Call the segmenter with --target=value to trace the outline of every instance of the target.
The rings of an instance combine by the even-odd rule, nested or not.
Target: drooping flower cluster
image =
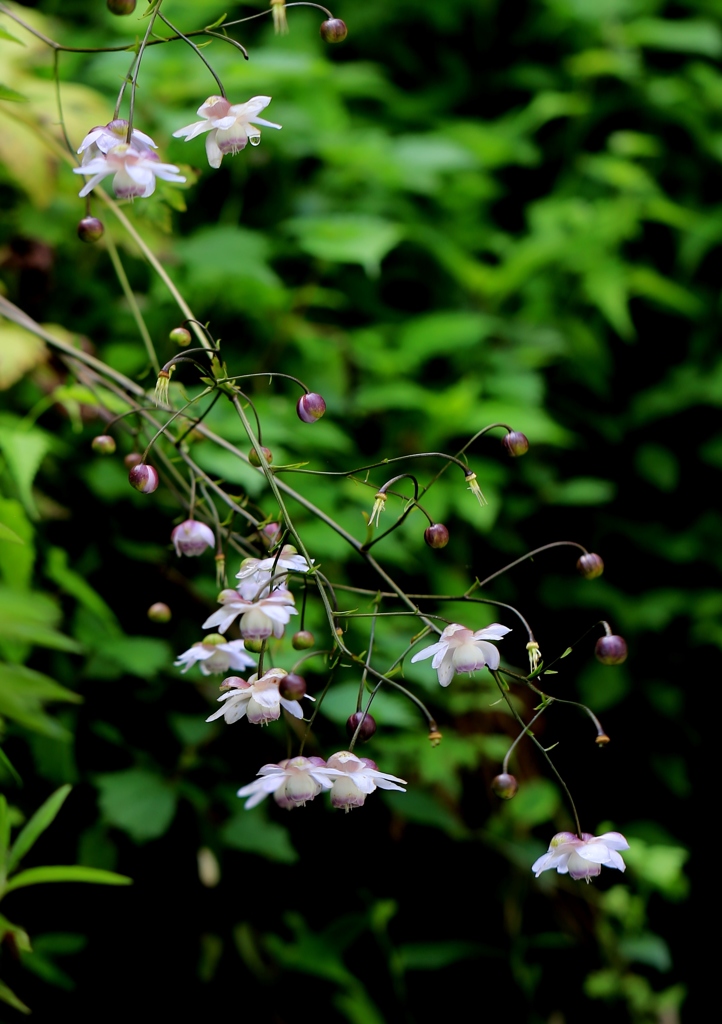
[[[86,175],[89,179],[79,193],[80,198],[86,196],[106,177],[113,174],[113,189],[118,198],[149,197],[155,190],[157,178],[182,183],[187,179],[180,174],[177,166],[160,162],[154,150],[158,147],[149,136],[135,129],[131,133],[130,142],[126,142],[128,125],[126,120],[117,119],[104,126],[94,127],[82,141],[78,151],[83,157],[81,166],[73,169],[74,173]]]
[[[618,851],[630,848],[624,836],[617,832],[609,832],[597,837],[583,832],[581,838],[571,832],[562,832],[555,835],[551,840],[548,852],[536,860],[531,869],[538,878],[543,871],[555,868],[559,874],[569,874],[572,879],[584,879],[588,882],[600,874],[602,865],[624,871],[626,866]]]
[[[224,705],[205,720],[210,722],[223,716],[227,724],[232,724],[246,716],[251,724],[264,724],[279,719],[282,707],[295,718],[300,719],[304,716],[298,700],[290,700],[281,695],[279,687],[287,673],[283,668],[272,668],[259,679],[256,673],[247,680],[233,676],[224,680],[221,688],[227,690],[217,699]],[[315,698],[305,695],[310,701]]]
[[[497,623],[493,623],[487,627],[474,632],[459,624],[451,624],[444,629],[438,642],[420,651],[411,660],[412,664],[433,656],[432,666],[437,672],[440,685],[448,686],[455,673],[471,673],[486,666],[493,670],[499,668],[500,658],[498,650],[488,640],[501,640],[511,629]]]

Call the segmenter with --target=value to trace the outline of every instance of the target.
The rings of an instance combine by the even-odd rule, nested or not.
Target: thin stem
[[[577,542],[565,541],[559,541],[546,544],[529,552],[478,582],[478,586],[482,587],[492,580],[525,561],[549,549],[560,546],[572,546],[580,549],[583,553],[588,554],[587,549]]]
[[[156,0],[155,6],[148,18],[148,23],[145,34],[142,40],[135,59],[131,83],[131,93],[129,106],[128,123],[126,138],[126,142],[130,145],[132,136],[136,94],[137,90],[137,82],[141,64],[146,46],[150,37],[156,17],[160,15],[160,7],[163,0]]]
[[[545,704],[537,713],[527,726],[520,732],[509,748],[503,760],[502,771],[505,775],[508,771],[508,766],[511,755],[523,737],[528,734],[529,730],[541,716],[549,705]]]
[[[272,13],[272,9],[270,9],[233,21],[223,23],[223,27],[229,27],[262,17]],[[329,19],[333,17],[331,12],[320,4],[305,2],[294,2],[283,5],[287,8],[298,6],[305,6],[315,8],[324,12]]]
[[[208,61],[202,53],[199,47],[189,38],[178,30],[165,16],[158,12],[158,18],[165,24],[192,48],[211,74],[219,88],[221,96],[225,99],[226,95],[222,82]]]
[[[159,373],[160,367],[151,337],[124,269],[116,245],[108,232],[105,237],[109,255],[118,279],[132,313],[146,350],[150,362],[157,377]]]

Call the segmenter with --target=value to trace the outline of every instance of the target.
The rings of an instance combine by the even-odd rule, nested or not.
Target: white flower
[[[96,126],[86,135],[77,151],[79,155],[83,154],[83,166],[99,155],[104,155],[117,145],[126,143],[128,123],[125,119],[116,119],[103,126]],[[145,152],[157,148],[155,142],[146,134],[134,128],[131,135],[131,144],[136,151]]]
[[[178,666],[185,665],[181,672],[186,673],[194,664],[198,663],[203,675],[227,673],[229,669],[240,670],[255,665],[254,659],[245,652],[244,644],[242,640],[226,642],[224,638],[218,634],[210,634],[204,641],[196,643],[187,651],[180,655],[174,664]]]
[[[259,778],[238,790],[238,797],[249,797],[245,805],[247,811],[258,804],[268,795],[272,793],[276,802],[281,806],[289,810],[297,806],[301,806],[312,799],[322,790],[331,789],[332,781],[323,771],[324,761],[320,758],[299,756],[273,764],[266,764],[259,771]]]
[[[123,143],[113,147],[106,154],[100,153],[79,168],[73,168],[74,173],[92,176],[79,193],[79,197],[84,197],[107,176],[113,174],[113,189],[118,198],[148,197],[154,192],[156,185],[156,176],[168,181],[185,182],[186,178],[178,173],[179,168],[174,165],[161,163],[155,153],[150,150],[139,150],[134,146]]]
[[[223,716],[227,724],[232,724],[247,715],[249,721],[253,724],[266,724],[279,718],[281,706],[294,717],[300,719],[304,716],[299,701],[286,699],[280,695],[279,685],[287,673],[285,669],[275,668],[265,673],[259,680],[255,673],[246,681],[238,677],[228,677],[222,685],[230,688],[219,697],[218,701],[224,702],[224,706],[206,719],[207,723]]]
[[[294,606],[294,595],[282,588],[274,591],[268,596],[256,601],[250,600],[237,591],[224,589],[219,596],[219,602],[223,605],[203,623],[203,628],[218,627],[220,633],[225,633],[236,617],[241,614],[240,627],[243,638],[264,639],[273,635],[277,638],[283,637],[285,625],[290,621],[291,615],[298,613]]]
[[[601,866],[607,866],[625,872],[625,863],[617,851],[629,849],[629,845],[624,836],[616,832],[610,832],[597,837],[587,833],[582,833],[582,839],[570,832],[562,832],[555,835],[551,840],[548,852],[536,860],[532,867],[537,878],[545,870],[555,868],[559,874],[569,874],[572,879],[584,878],[587,882],[601,873]]]
[[[473,632],[459,624],[451,624],[444,629],[438,642],[418,652],[410,661],[415,663],[433,656],[432,668],[437,670],[439,682],[442,686],[448,686],[455,672],[469,673],[486,666],[493,670],[499,668],[500,658],[498,650],[486,640],[499,640],[511,630],[497,623],[492,623],[487,628]]]
[[[284,545],[279,554],[262,559],[246,558],[241,564],[237,578],[246,584],[255,583],[260,588],[268,585],[273,577],[285,571],[290,572],[308,572],[310,568],[308,561],[291,545]]]
[[[213,532],[207,525],[194,520],[188,520],[173,529],[171,537],[177,555],[200,556],[207,548],[215,545],[215,537]]]
[[[280,129],[279,125],[257,116],[271,101],[271,97],[257,96],[250,99],[247,103],[231,105],[227,99],[219,96],[210,96],[199,108],[197,112],[204,120],[184,127],[173,133],[174,137],[190,140],[205,132],[209,132],[206,142],[206,151],[210,166],[216,169],[220,166],[223,156],[230,153],[234,155],[244,149],[249,140],[253,146],[260,143],[260,130],[251,126],[258,125]]]
[[[348,812],[354,807],[362,806],[367,796],[377,788],[404,792],[405,780],[379,771],[375,763],[367,758],[360,758],[348,751],[340,751],[330,757],[323,772],[334,778],[331,794],[331,802],[334,807],[343,808]]]

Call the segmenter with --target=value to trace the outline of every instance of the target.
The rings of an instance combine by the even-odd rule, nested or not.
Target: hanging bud
[[[584,579],[591,580],[603,574],[604,568],[604,563],[601,557],[594,553],[586,553],[578,559],[576,565],[579,572]]]
[[[526,454],[529,448],[529,443],[527,438],[523,433],[515,431],[511,431],[502,438],[501,443],[508,454],[513,457],[518,457]]]
[[[260,654],[264,648],[265,640],[260,638],[244,638],[244,646],[246,651],[256,654]]]
[[[442,741],[443,735],[437,728],[432,728],[434,729],[430,729],[428,736],[429,741],[432,747],[437,747],[440,743]]]
[[[191,342],[191,335],[190,331],[183,327],[176,327],[169,332],[169,340],[173,343],[186,348]]]
[[[148,617],[151,621],[159,623],[166,623],[170,621],[172,616],[171,610],[168,605],[162,602],[156,602],[148,609],[147,614]]]
[[[387,495],[383,492],[378,492],[375,496],[375,500],[369,520],[368,525],[371,526],[380,526],[380,515],[384,510],[387,499]]]
[[[319,394],[313,393],[309,393],[301,396],[297,404],[297,413],[300,419],[306,423],[313,423],[324,415],[326,408],[326,404],[323,398]]]
[[[128,478],[131,486],[142,493],[152,493],[157,489],[159,482],[158,474],[154,467],[141,462],[130,470]]]
[[[315,638],[312,632],[306,630],[302,630],[295,633],[291,640],[292,647],[296,650],[306,650],[312,648],[315,643]]]
[[[91,216],[86,216],[79,221],[77,229],[77,233],[80,240],[86,243],[93,243],[99,240],[102,236],[104,232],[104,225],[99,219]]]
[[[274,26],[274,30],[276,34],[288,34],[289,30],[287,20],[285,6],[285,0],[270,0]]]
[[[116,443],[114,438],[109,435],[99,435],[92,439],[91,445],[94,451],[103,455],[111,455],[115,453],[116,449]]]
[[[359,725],[358,739],[365,742],[375,734],[377,728],[375,720],[370,714],[358,711],[349,717],[346,723],[346,730],[349,738],[353,738]]]
[[[307,688],[305,680],[300,675],[293,673],[288,673],[279,681],[279,692],[281,697],[288,700],[300,700],[305,696]]]
[[[320,27],[320,35],[324,42],[332,44],[342,42],[347,36],[348,32],[346,24],[340,19],[333,18],[323,21]]]
[[[427,545],[433,549],[440,549],[446,547],[449,541],[449,531],[442,523],[436,523],[429,526],[424,532],[424,538]]]
[[[271,522],[262,527],[260,531],[260,538],[267,547],[271,547],[276,542],[281,531],[281,524],[277,522]]]
[[[176,553],[179,557],[183,555],[194,557],[203,554],[207,548],[215,546],[215,535],[209,526],[194,520],[187,520],[174,528],[171,534],[171,540],[174,545]]]
[[[515,796],[518,790],[518,783],[516,779],[513,775],[506,773],[501,773],[492,780],[491,787],[496,796],[504,800],[510,800]]]
[[[261,461],[255,449],[251,448],[248,454],[249,462],[256,467],[260,467]],[[266,463],[270,465],[273,461],[273,455],[269,448],[259,446]]]
[[[125,465],[129,470],[140,464],[143,460],[141,454],[137,452],[133,452],[126,455],[123,460]]]
[[[168,403],[169,386],[172,372],[176,369],[174,364],[169,371],[162,369],[159,371],[156,383],[154,398],[156,405],[164,405]]]
[[[136,7],[136,0],[107,0],[107,7],[110,12],[116,15],[124,16],[132,14]]]
[[[616,635],[602,636],[598,639],[595,648],[595,654],[597,658],[602,664],[609,665],[614,665],[623,663],[626,659],[628,655],[628,650],[626,642],[621,636]]]

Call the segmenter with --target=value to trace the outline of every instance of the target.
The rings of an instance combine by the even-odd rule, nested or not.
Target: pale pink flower
[[[624,836],[617,832],[610,832],[597,837],[587,833],[582,833],[582,839],[570,832],[562,832],[555,835],[551,840],[548,852],[536,860],[532,867],[537,878],[545,870],[555,868],[559,874],[569,874],[572,879],[585,879],[588,883],[591,878],[600,874],[603,865],[625,872],[625,863],[617,851],[629,849],[629,845]]]
[[[117,145],[126,143],[128,123],[125,119],[115,119],[106,125],[94,127],[85,137],[77,150],[78,154],[83,154],[83,166],[99,155],[104,155]],[[132,131],[130,143],[136,151],[143,152],[158,148],[150,136],[134,128]]]
[[[287,672],[283,669],[275,668],[265,673],[260,679],[255,673],[246,681],[238,677],[228,677],[221,686],[230,688],[217,699],[225,704],[217,711],[205,720],[209,722],[223,716],[227,724],[232,724],[247,715],[248,721],[254,724],[266,724],[279,718],[281,709],[285,708],[294,718],[301,719],[303,715],[299,701],[286,699],[279,693],[279,686]],[[306,695],[310,700],[315,699]]]
[[[459,624],[451,624],[444,629],[438,642],[420,651],[411,660],[412,664],[433,656],[432,668],[437,670],[439,682],[442,686],[448,686],[455,672],[469,673],[487,666],[494,671],[499,667],[500,657],[498,650],[488,640],[499,640],[511,630],[497,623],[492,623],[486,628],[473,632]]]
[[[320,758],[299,756],[274,764],[266,764],[259,771],[259,778],[238,790],[238,797],[249,797],[244,808],[248,810],[260,803],[267,795],[272,794],[279,805],[289,810],[297,806],[301,806],[313,799],[320,791],[331,789],[332,781],[323,771],[324,761]]]
[[[118,198],[148,197],[155,191],[156,177],[175,182],[185,182],[185,177],[179,174],[177,166],[160,162],[156,154],[149,149],[140,150],[133,146],[124,143],[115,146],[106,153],[101,153],[80,167],[72,169],[74,173],[91,176],[79,193],[79,197],[84,197],[107,176],[113,174],[113,189]]]
[[[174,528],[171,534],[171,538],[178,556],[184,555],[192,557],[201,555],[207,548],[215,545],[215,537],[213,531],[207,525],[194,520],[187,520]]]
[[[323,772],[334,778],[331,794],[331,802],[333,806],[348,811],[355,807],[362,806],[367,796],[377,788],[404,792],[405,780],[379,771],[374,761],[367,758],[360,758],[348,751],[340,751],[330,757]]]
[[[181,138],[190,141],[202,133],[209,132],[206,141],[206,151],[210,167],[218,168],[224,155],[230,154],[234,155],[244,149],[248,141],[253,145],[259,145],[261,132],[254,124],[279,129],[281,126],[257,116],[271,101],[271,97],[257,96],[242,104],[231,105],[227,99],[219,96],[210,96],[199,108],[197,113],[204,119],[173,132],[174,137]]]
[[[225,633],[236,617],[240,615],[240,630],[244,638],[265,639],[272,635],[278,638],[283,637],[285,626],[290,620],[291,615],[298,614],[294,606],[294,596],[288,590],[279,589],[256,601],[250,600],[237,591],[224,589],[218,597],[222,607],[210,616],[203,624],[203,628],[218,627],[219,633]]]
[[[227,673],[230,669],[237,670],[242,670],[255,664],[255,660],[245,651],[244,642],[240,640],[226,642],[224,637],[218,634],[211,634],[202,641],[195,644],[187,651],[180,655],[174,664],[178,666],[186,666],[181,670],[184,674],[197,662],[203,675]]]
[[[304,556],[300,555],[292,545],[284,545],[279,553],[262,559],[246,558],[241,564],[237,578],[245,584],[255,583],[259,589],[269,584],[272,578],[284,572],[308,572],[310,568],[309,564]]]

